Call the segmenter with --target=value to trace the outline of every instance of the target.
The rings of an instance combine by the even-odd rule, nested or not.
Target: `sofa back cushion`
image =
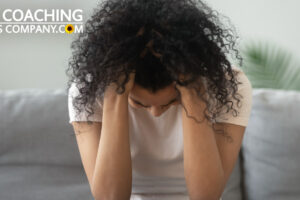
[[[242,145],[245,188],[247,199],[252,200],[266,199],[279,200],[285,199],[294,200],[300,200],[300,149],[299,145],[300,141],[300,92],[294,91],[289,91],[270,89],[255,89],[253,92],[253,106],[249,122]]]
[[[78,152],[74,135],[72,135],[72,127],[68,124],[67,95],[61,90],[50,90],[28,89],[26,90],[13,90],[0,92],[0,109],[1,113],[0,118],[0,149],[1,155],[0,164],[24,164],[63,165],[73,165],[80,166],[80,159],[78,156]]]
[[[85,199],[93,199],[90,190],[81,162],[79,152],[76,143],[76,139],[71,126],[68,122],[67,95],[63,89],[53,90],[25,89],[23,90],[18,90],[0,91],[0,168],[0,199],[46,200],[59,199],[72,199],[76,200]]]
[[[242,185],[242,162],[241,156],[242,158],[242,153],[240,150],[239,155],[233,170],[227,182],[223,192],[222,195],[222,200],[242,200],[243,196]]]

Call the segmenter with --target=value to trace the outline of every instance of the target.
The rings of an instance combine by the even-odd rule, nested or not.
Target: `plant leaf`
[[[253,88],[268,88],[290,90],[296,90],[300,91],[300,64],[293,60],[292,55],[288,52],[279,47],[269,43],[263,42],[249,42],[242,49],[242,54],[244,59],[244,63],[243,70],[249,79],[251,83]]]

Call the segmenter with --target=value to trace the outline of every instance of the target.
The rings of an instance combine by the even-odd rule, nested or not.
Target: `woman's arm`
[[[100,200],[104,199],[110,200],[114,199],[119,200],[129,200],[131,195],[132,181],[132,172],[130,148],[128,118],[128,91],[127,91],[120,95],[115,93],[113,88],[109,88],[105,93],[104,97],[103,114],[101,137],[97,156],[96,160],[95,169],[92,181],[93,186],[92,188],[95,199]]]
[[[202,122],[199,124],[192,119],[187,117],[185,112],[182,112],[183,133],[184,145],[184,171],[187,185],[190,197],[191,200],[218,200],[222,194],[224,182],[224,173],[220,156],[213,130],[208,124],[206,118],[203,122],[203,110],[199,108],[199,104],[194,103],[190,100],[183,100],[187,110],[188,114],[196,118]]]
[[[229,136],[234,140],[230,144],[223,135],[215,134],[212,129],[211,124],[204,118],[203,114],[206,104],[201,100],[197,96],[194,92],[184,87],[176,86],[180,90],[182,102],[186,108],[189,115],[197,118],[202,123],[197,123],[191,118],[187,117],[185,112],[182,113],[184,141],[184,171],[189,194],[191,200],[219,200],[224,190],[226,183],[230,176],[236,163],[241,146],[243,137],[245,130],[245,126],[228,123],[215,123],[215,127],[219,130],[225,130],[228,137]]]
[[[181,100],[185,107],[188,114],[196,118],[196,119],[202,123],[197,123],[194,119],[187,117],[185,112],[182,112],[183,133],[184,147],[184,172],[189,195],[191,200],[218,200],[222,194],[224,183],[224,173],[221,160],[213,130],[208,124],[207,120],[203,117],[203,112],[206,105],[190,90],[177,85],[177,87],[180,91],[181,95]]]

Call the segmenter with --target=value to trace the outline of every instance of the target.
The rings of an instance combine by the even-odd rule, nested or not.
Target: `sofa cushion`
[[[255,89],[253,92],[253,106],[248,127],[243,141],[242,148],[244,162],[245,182],[245,192],[248,200],[263,200],[265,199],[280,200],[284,199],[295,200],[300,200],[300,150],[299,146],[300,138],[300,120],[299,116],[300,110],[300,92],[294,91],[289,91],[270,89]]]
[[[67,95],[63,89],[55,90],[27,89],[22,90],[14,90],[0,91],[0,162],[0,199],[18,199],[29,200],[42,199],[46,200],[55,199],[79,199],[93,199],[91,195],[88,183],[84,172],[72,127],[68,122]]]

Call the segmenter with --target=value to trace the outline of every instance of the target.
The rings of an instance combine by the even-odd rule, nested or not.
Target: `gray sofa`
[[[0,200],[89,200],[93,199],[83,168],[72,127],[68,122],[67,95],[64,89],[50,90],[26,89],[22,90],[12,90],[0,91]],[[300,92],[266,89],[253,89],[253,105],[251,114],[238,161],[223,193],[223,200],[300,200],[300,141]]]

